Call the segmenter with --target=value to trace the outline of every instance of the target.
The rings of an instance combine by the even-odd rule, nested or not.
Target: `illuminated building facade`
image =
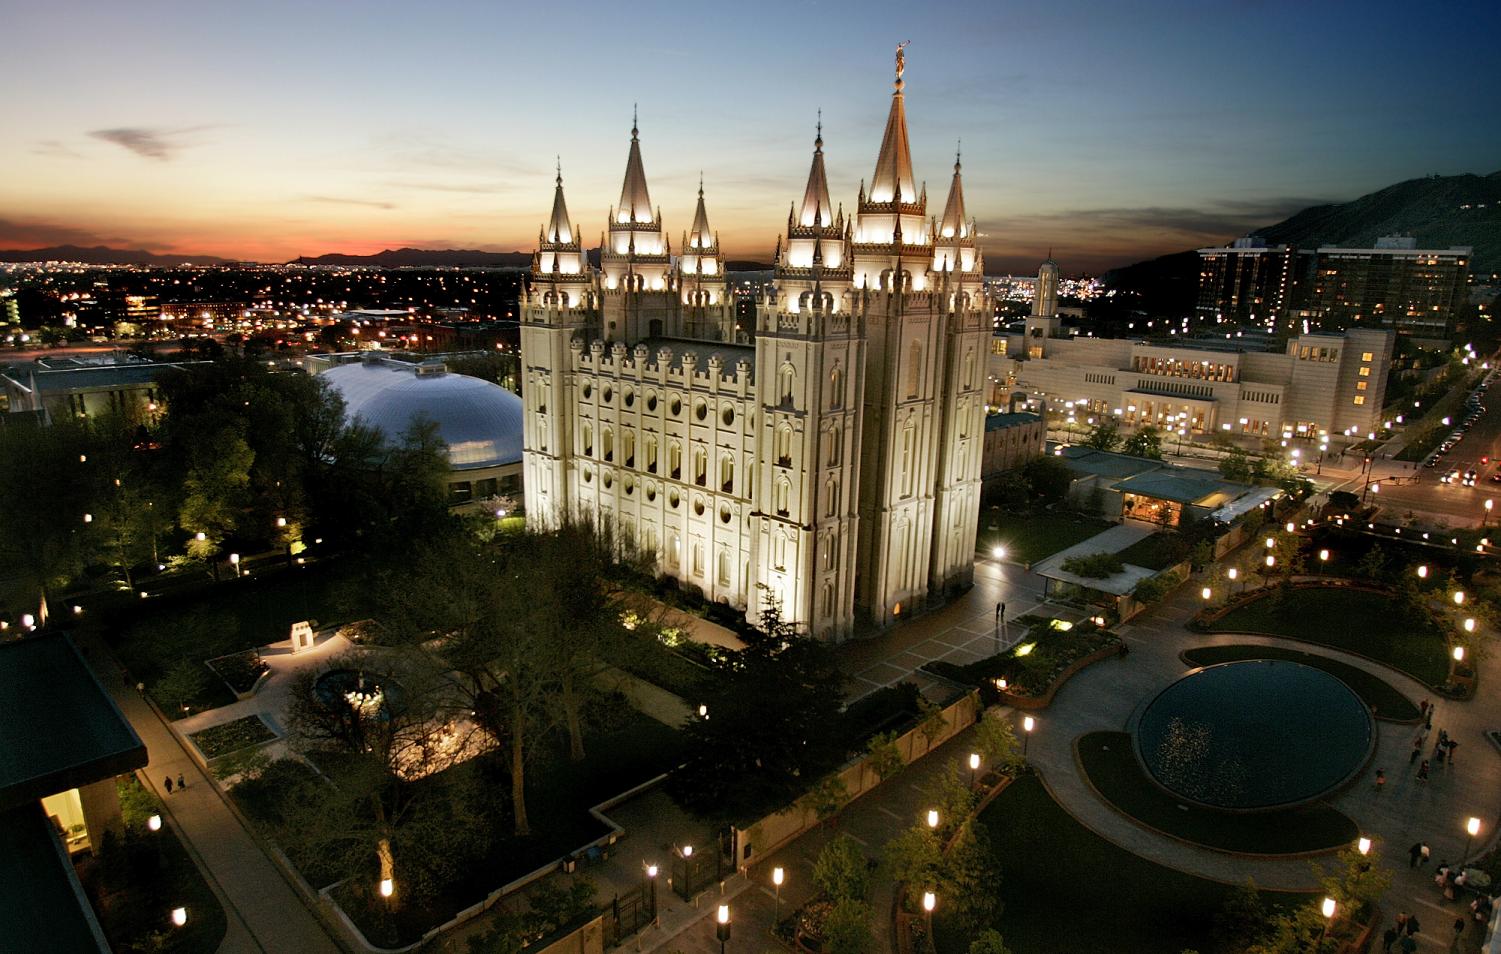
[[[702,187],[693,224],[674,257],[659,215],[650,203],[638,132],[633,127],[620,203],[610,211],[599,269],[590,268],[567,212],[560,175],[522,303],[522,358],[526,407],[524,484],[528,517],[541,526],[573,513],[612,525],[658,555],[659,570],[755,617],[773,599],[786,617],[822,639],[844,640],[860,625],[886,626],[971,580],[979,495],[988,314],[973,220],[967,219],[958,160],[941,218],[929,219],[926,193],[912,177],[899,52],[895,88],[873,176],[850,217],[830,201],[820,127],[805,187],[778,242],[773,280],[756,301],[753,343],[737,333],[718,240],[709,226]]]

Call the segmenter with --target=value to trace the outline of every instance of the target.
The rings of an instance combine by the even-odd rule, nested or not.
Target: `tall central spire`
[[[826,177],[821,130],[821,112],[815,142],[815,148],[802,204],[798,217],[798,224],[804,227],[828,227],[834,223],[833,211]]]
[[[620,222],[650,223],[654,220],[640,150],[637,117],[633,109],[633,123],[626,171],[617,212]]]
[[[907,44],[903,43],[897,47],[896,64],[896,76],[889,115],[869,194],[869,200],[874,203],[891,202],[899,195],[904,202],[914,202],[918,197],[913,176],[904,105],[904,49]]]

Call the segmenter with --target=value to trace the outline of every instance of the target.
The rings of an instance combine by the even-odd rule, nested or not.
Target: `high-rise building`
[[[988,314],[975,226],[966,213],[958,159],[941,217],[932,221],[911,165],[899,51],[894,91],[873,175],[849,217],[830,200],[820,126],[802,199],[794,201],[777,248],[773,281],[756,304],[754,343],[740,343],[717,239],[709,226],[702,188],[693,226],[673,258],[659,214],[650,204],[638,130],[633,127],[620,203],[610,213],[599,270],[589,267],[564,203],[561,174],[522,304],[522,351],[526,413],[524,485],[528,518],[542,526],[572,514],[607,523],[657,554],[659,570],[755,617],[773,599],[785,617],[823,639],[844,640],[860,625],[885,626],[971,580],[978,510]]]
[[[1200,318],[1239,324],[1253,324],[1274,328],[1287,323],[1296,279],[1297,250],[1287,245],[1268,246],[1254,235],[1238,240],[1229,248],[1204,248],[1199,250],[1200,268],[1197,314]]]

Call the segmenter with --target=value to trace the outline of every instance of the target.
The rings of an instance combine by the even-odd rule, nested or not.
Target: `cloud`
[[[15,249],[37,248],[64,245],[90,246],[133,247],[136,243],[128,238],[104,235],[87,229],[51,222],[0,218],[0,248]]]
[[[392,203],[383,201],[344,197],[316,195],[305,196],[301,201],[345,205],[359,206],[384,210],[391,210],[397,207]]]
[[[59,140],[44,140],[36,143],[31,152],[35,154],[52,158],[65,158],[82,159],[83,155]]]
[[[164,161],[170,160],[179,151],[187,145],[183,140],[192,134],[210,128],[208,125],[175,129],[136,127],[121,127],[89,131],[89,136],[120,146],[143,157]]]
[[[1306,207],[1325,203],[1329,200],[1300,197],[1269,197],[1255,200],[1221,200],[1202,208],[1175,206],[1116,207],[1063,211],[1010,217],[993,220],[982,218],[988,232],[997,233],[1052,227],[1062,231],[1093,230],[1130,230],[1174,233],[1193,238],[1230,238],[1274,223]]]

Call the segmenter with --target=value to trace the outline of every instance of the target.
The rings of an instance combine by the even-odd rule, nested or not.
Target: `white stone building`
[[[988,321],[974,223],[966,217],[958,160],[941,218],[932,220],[910,164],[900,52],[889,115],[872,179],[848,218],[829,198],[820,128],[805,189],[778,241],[773,285],[758,302],[754,343],[737,342],[719,242],[709,226],[701,185],[694,222],[674,256],[659,214],[650,203],[637,129],[633,129],[620,203],[610,211],[599,270],[590,267],[564,201],[561,174],[522,304],[522,352],[526,408],[524,482],[528,518],[543,526],[569,512],[612,524],[658,554],[660,570],[756,617],[768,597],[779,602],[784,615],[823,639],[843,640],[857,628],[886,626],[971,581],[978,508]]]
[[[1273,437],[1364,436],[1379,429],[1394,341],[1392,330],[1376,329],[1291,336],[1282,352],[1259,350],[1242,345],[1239,339],[1185,339],[1176,342],[1100,338],[1066,335],[1056,311],[1057,266],[1049,260],[1041,267],[1034,306],[1021,331],[997,333],[991,347],[990,370],[1001,396],[1019,392],[1051,413],[1070,408],[1079,422],[1115,413],[1126,426],[1153,425],[1198,436],[1221,433]]]

